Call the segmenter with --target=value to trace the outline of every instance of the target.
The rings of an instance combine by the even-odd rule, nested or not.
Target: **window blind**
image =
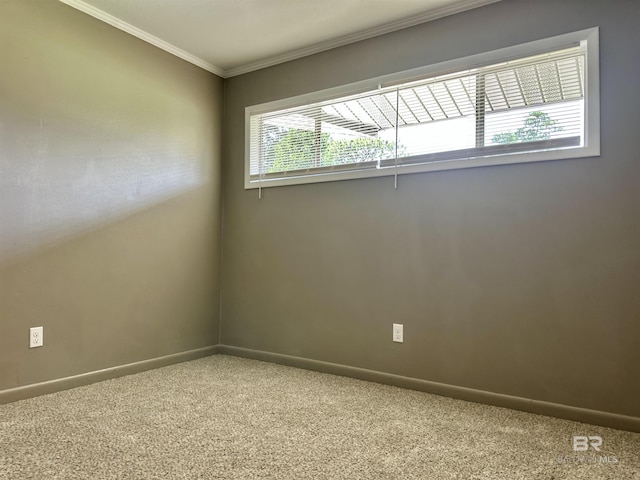
[[[251,182],[267,182],[273,179],[337,174],[342,172],[387,169],[422,164],[582,147],[585,141],[586,42],[576,42],[562,48],[438,75],[393,82],[358,94],[326,99],[282,109],[252,114],[249,119],[249,177]]]

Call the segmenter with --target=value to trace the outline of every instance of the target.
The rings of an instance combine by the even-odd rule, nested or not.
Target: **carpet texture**
[[[409,479],[640,479],[640,434],[471,403],[388,386],[240,358],[219,355],[0,406],[0,479],[33,479]],[[601,450],[573,451],[573,435],[602,436]]]

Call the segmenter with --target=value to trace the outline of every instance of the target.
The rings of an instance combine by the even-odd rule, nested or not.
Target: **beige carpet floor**
[[[35,479],[493,479],[640,479],[640,434],[589,425],[456,400],[398,388],[228,356],[215,356],[62,392],[0,406],[0,479]],[[572,435],[602,436],[601,451],[573,452]]]

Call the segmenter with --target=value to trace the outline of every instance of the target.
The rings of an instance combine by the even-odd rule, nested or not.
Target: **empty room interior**
[[[640,479],[640,161],[638,150],[640,3],[634,0],[330,0],[235,0],[129,2],[122,0],[0,0],[0,478],[583,478]]]

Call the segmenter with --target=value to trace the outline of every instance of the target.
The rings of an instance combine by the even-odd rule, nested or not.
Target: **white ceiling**
[[[153,44],[199,66],[224,77],[236,75],[410,26],[494,2],[499,0],[87,0],[60,0],[69,5]]]

